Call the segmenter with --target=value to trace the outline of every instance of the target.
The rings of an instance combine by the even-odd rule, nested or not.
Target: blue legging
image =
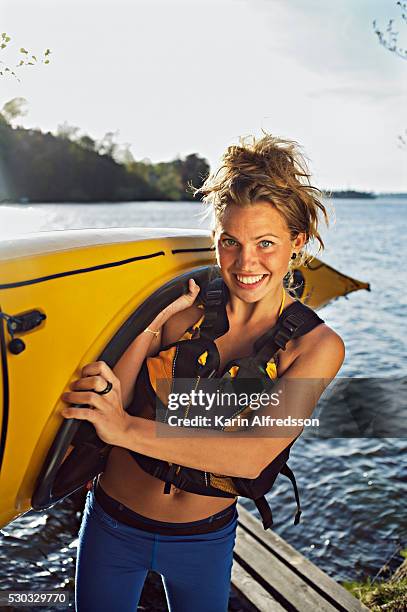
[[[96,500],[93,491],[89,491],[79,533],[76,584],[76,612],[135,612],[148,570],[153,570],[162,576],[169,612],[226,612],[228,608],[232,562],[237,522],[237,511],[226,526],[210,533],[184,536],[171,535],[167,536],[149,532],[125,525],[113,518],[103,510]],[[205,523],[205,519],[186,524],[191,525]]]

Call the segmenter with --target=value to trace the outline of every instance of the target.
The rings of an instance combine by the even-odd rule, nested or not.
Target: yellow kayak
[[[0,527],[31,508],[44,509],[86,483],[97,471],[107,449],[96,437],[92,424],[62,419],[59,413],[63,405],[60,396],[86,363],[102,359],[112,366],[131,342],[148,324],[163,307],[179,295],[191,276],[199,283],[205,282],[214,260],[210,232],[198,230],[115,228],[92,230],[68,230],[30,235],[0,243],[0,351],[2,370],[0,381]],[[296,272],[299,299],[316,309],[338,297],[359,289],[369,289],[369,285],[346,276],[315,259],[308,268],[302,268]]]

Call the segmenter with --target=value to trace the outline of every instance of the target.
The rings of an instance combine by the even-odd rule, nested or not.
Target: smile
[[[248,276],[243,276],[238,274],[234,274],[235,279],[237,284],[241,287],[247,289],[253,289],[259,286],[264,280],[268,275],[264,274]]]

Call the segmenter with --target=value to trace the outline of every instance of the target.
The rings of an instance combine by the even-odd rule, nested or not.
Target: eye
[[[274,245],[275,243],[269,240],[263,240],[258,244],[260,244],[262,248],[267,248]]]
[[[238,245],[238,243],[234,240],[230,238],[225,238],[221,240],[222,246],[227,247],[234,247]]]

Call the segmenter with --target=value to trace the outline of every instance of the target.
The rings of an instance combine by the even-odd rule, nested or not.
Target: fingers
[[[190,293],[194,294],[194,295],[199,293],[200,289],[199,284],[198,286],[193,278],[192,278],[190,279],[189,280],[189,289]]]
[[[82,377],[100,376],[106,380],[111,382],[114,384],[117,379],[110,367],[103,361],[95,361],[97,362],[92,362],[84,366],[82,370]]]
[[[70,385],[70,389],[77,391],[90,391],[101,392],[105,390],[108,382],[111,382],[113,387],[116,391],[120,391],[120,380],[115,375],[109,366],[103,361],[96,361],[88,364],[83,367],[81,373],[82,377],[74,381]]]
[[[113,386],[112,390],[109,394],[109,399],[111,394],[116,396],[120,393],[120,382],[106,363],[102,361],[88,363],[82,369],[82,378],[73,381],[70,385],[71,392],[64,393],[61,398],[64,402],[74,404],[87,404],[92,407],[102,409],[105,404],[106,396],[97,394],[106,389],[107,382],[111,382]]]
[[[66,407],[62,411],[61,413],[64,418],[73,418],[81,420],[87,420],[94,423],[96,419],[95,411],[91,409]]]
[[[103,407],[104,401],[103,397],[91,391],[75,391],[73,392],[69,392],[63,393],[61,397],[64,402],[74,404],[87,404],[95,408],[101,409]]]
[[[103,391],[106,387],[107,381],[104,377],[100,376],[88,376],[74,381],[70,385],[70,389],[74,391],[92,391],[99,392]]]
[[[189,281],[188,287],[189,291],[187,295],[184,297],[186,297],[190,305],[194,302],[200,290],[200,287],[195,283],[194,279],[190,278]]]

